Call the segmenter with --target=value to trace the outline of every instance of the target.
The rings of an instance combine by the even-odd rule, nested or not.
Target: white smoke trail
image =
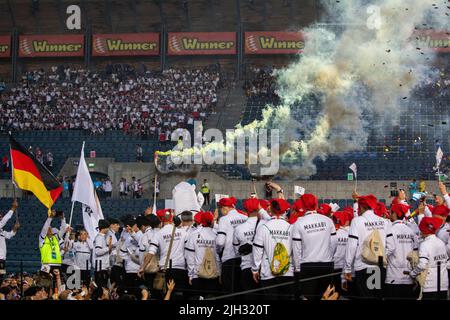
[[[280,129],[280,156],[281,162],[280,175],[287,175],[291,178],[306,178],[316,173],[316,167],[313,161],[317,158],[325,159],[330,155],[365,149],[369,131],[374,128],[391,125],[397,122],[402,111],[402,104],[408,101],[413,90],[422,85],[425,81],[436,77],[431,68],[435,53],[420,47],[413,34],[416,26],[444,30],[448,28],[447,8],[443,0],[436,6],[437,0],[375,0],[371,1],[355,0],[341,0],[339,3],[333,0],[323,0],[323,5],[333,16],[333,23],[340,26],[339,32],[333,26],[317,23],[301,31],[306,35],[306,45],[304,51],[295,62],[277,73],[279,95],[281,99],[281,106],[267,106],[263,112],[263,119],[244,126],[236,125],[235,137],[260,129]],[[312,94],[320,100],[321,109],[313,122],[307,114],[298,121],[293,118],[294,104],[305,103]],[[228,148],[221,143],[213,143],[199,151],[203,153],[212,148],[220,152]],[[183,154],[193,154],[194,149],[183,150]],[[307,131],[306,135],[299,134],[299,130]]]
[[[402,0],[387,0],[371,1],[371,18],[364,14],[369,6],[357,1],[344,0],[335,5],[332,9],[337,16],[334,23],[339,23],[345,30],[338,34],[320,24],[316,24],[302,31],[306,34],[306,48],[297,61],[278,73],[279,95],[283,104],[277,107],[267,106],[262,121],[253,123],[243,129],[267,127],[268,117],[272,117],[270,128],[283,129],[280,135],[283,152],[280,159],[290,159],[280,174],[306,178],[316,173],[316,167],[312,161],[318,157],[324,159],[329,155],[365,149],[370,127],[392,124],[398,120],[402,108],[400,103],[410,98],[411,91],[425,82],[426,78],[435,77],[430,67],[435,53],[417,47],[417,43],[412,36],[415,27],[424,25],[428,27],[443,28],[448,22],[448,18],[445,14],[446,6],[441,2],[441,8],[435,9],[436,0],[423,0],[409,1],[409,5]],[[311,93],[321,98],[322,112],[317,115],[316,126],[303,141],[291,142],[299,139],[295,129],[304,127],[307,123],[296,123],[291,117],[291,105],[300,102]],[[368,123],[364,121],[363,115],[370,115],[379,121]],[[378,24],[378,29],[368,28]],[[377,21],[377,11],[381,20]]]

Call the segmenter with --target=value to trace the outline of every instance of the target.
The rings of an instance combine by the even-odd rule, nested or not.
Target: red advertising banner
[[[150,56],[159,55],[159,33],[128,33],[126,34],[97,34],[93,35],[92,44],[92,56]]]
[[[233,32],[182,32],[178,33],[168,33],[168,55],[225,55],[236,54],[236,34]]]
[[[302,52],[305,46],[304,35],[300,32],[272,32],[268,31],[266,32],[245,32],[245,54],[294,54]]]
[[[80,56],[84,56],[84,35],[24,35],[19,37],[19,57],[59,57]]]
[[[414,35],[417,47],[423,49],[429,49],[434,50],[438,52],[450,52],[450,31],[421,30],[414,31]]]
[[[7,36],[0,36],[0,58],[9,57],[10,57],[11,53],[11,38],[8,34]]]

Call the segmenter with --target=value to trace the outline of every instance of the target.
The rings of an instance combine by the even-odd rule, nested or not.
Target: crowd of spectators
[[[25,272],[21,275],[15,274],[9,274],[1,281],[0,288],[0,301],[3,300],[13,301],[18,300],[104,300],[151,300],[156,299],[151,296],[149,290],[143,287],[135,290],[126,290],[115,287],[110,288],[98,287],[93,280],[88,286],[84,285],[78,289],[69,289],[63,283],[59,270],[49,271],[42,267],[42,270],[34,274],[29,274]],[[170,280],[167,287],[167,291],[163,300],[170,300],[173,291],[175,287],[175,282]],[[54,285],[58,286],[59,290],[53,290]]]
[[[276,101],[278,97],[276,85],[276,73],[277,69],[271,66],[257,67],[259,66],[250,66],[250,75],[244,83],[244,88],[247,98],[262,97],[270,101]]]
[[[144,71],[140,72],[129,66],[118,68],[112,65],[100,72],[79,68],[56,66],[47,71],[36,70],[25,73],[18,85],[0,95],[0,105],[2,112],[0,119],[0,127],[3,131],[12,130],[50,130],[83,129],[95,134],[100,134],[109,129],[121,130],[125,132],[145,136],[153,136],[165,140],[168,134],[176,128],[185,128],[196,120],[205,120],[216,104],[217,100],[217,90],[221,85],[219,68],[216,64],[208,67],[188,70],[183,70],[170,68],[161,72]]]

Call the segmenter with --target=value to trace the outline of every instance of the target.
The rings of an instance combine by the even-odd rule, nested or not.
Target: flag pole
[[[72,201],[71,211],[69,221],[69,226],[71,226],[73,214],[75,202],[76,201]]]
[[[11,163],[10,167],[11,169],[11,181],[13,188],[13,197],[14,201],[17,201],[16,194],[16,186],[14,180],[14,174],[13,169],[14,171],[13,158],[11,152],[12,152],[11,145],[10,143],[10,157]],[[18,210],[18,208],[17,207],[15,211],[16,215],[16,223],[19,223]],[[8,133],[11,138],[12,134],[10,130]]]
[[[73,215],[74,208],[75,202],[76,201],[72,201],[71,211],[69,221],[69,226],[71,226]],[[82,148],[83,158],[84,156],[84,151],[85,141],[83,141]],[[81,163],[78,163],[78,167],[80,164]],[[77,178],[76,176],[75,180]]]
[[[153,214],[156,214],[156,207],[157,209],[156,202],[156,192],[157,178],[157,174],[155,169],[154,187],[154,196],[153,201],[154,199],[153,208]]]

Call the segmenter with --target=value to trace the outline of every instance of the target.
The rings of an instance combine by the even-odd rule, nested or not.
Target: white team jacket
[[[95,238],[94,241],[94,253],[95,261],[93,262],[94,268],[98,271],[106,270],[110,269],[110,258],[109,247],[107,243],[107,242],[109,238],[108,233],[104,234],[98,233]]]
[[[336,244],[336,248],[333,259],[334,263],[334,269],[343,269],[345,262],[345,253],[348,240],[349,227],[344,227],[344,226],[339,228],[336,232],[336,236],[334,237]]]
[[[310,212],[310,213],[298,219],[292,229],[292,237],[293,253],[295,264],[295,269],[300,271],[300,265],[304,263],[332,262],[336,247],[336,239],[335,241],[336,231],[335,226],[333,222],[330,218],[315,212]]]
[[[233,244],[234,231],[236,227],[245,222],[249,218],[244,215],[239,213],[235,210],[231,210],[227,215],[220,218],[218,226],[217,237],[217,241],[216,241],[219,252],[223,249],[222,262],[238,257],[235,252]]]
[[[192,279],[198,278],[198,267],[202,264],[206,248],[211,248],[215,254],[217,270],[220,276],[221,268],[221,262],[218,254],[216,250],[217,246],[216,242],[217,236],[216,231],[212,228],[206,227],[202,227],[190,235],[185,246],[185,254],[187,265],[189,278]]]
[[[411,277],[415,278],[420,273],[428,268],[428,271],[424,287],[423,288],[423,292],[437,292],[437,263],[441,261],[441,267],[440,278],[441,276],[440,287],[441,291],[447,291],[448,287],[448,276],[447,271],[448,257],[444,243],[434,235],[430,235],[423,240],[419,245],[419,263],[413,271],[411,271]]]
[[[158,231],[152,239],[151,244],[148,252],[155,255],[158,251],[160,255],[159,265],[161,269],[163,269],[168,253],[172,233],[174,225],[168,224]],[[174,235],[174,238],[167,268],[169,268],[170,259],[172,262],[172,268],[186,270],[186,264],[184,256],[184,252],[186,232],[183,228],[176,228]]]
[[[247,243],[251,245],[253,244],[252,241],[255,234],[255,229],[258,219],[257,217],[249,217],[246,222],[238,226],[235,230],[233,243],[235,250],[236,255],[240,257],[239,251],[239,247]],[[251,253],[241,257],[241,270],[247,269],[252,267],[253,255]]]
[[[371,267],[371,266],[362,261],[362,248],[364,242],[375,228],[379,231],[383,245],[385,249],[386,255],[389,255],[389,248],[392,247],[392,240],[391,223],[384,219],[375,215],[372,210],[367,210],[364,214],[353,219],[350,226],[348,243],[346,250],[344,270],[345,273],[349,273],[353,270],[358,271]]]
[[[91,268],[91,253],[92,249],[91,242],[87,241],[83,242],[78,241],[74,241],[73,247],[75,255],[75,266],[81,270],[90,270]]]
[[[158,228],[152,229],[154,228],[148,227],[143,234],[144,235],[140,238],[139,245],[139,260],[141,265],[143,264],[145,256],[145,254],[150,252],[150,248],[152,239],[153,239],[156,234],[160,229]]]
[[[290,257],[290,269],[282,276],[293,276],[294,266],[292,251],[292,226],[286,220],[273,217],[271,220],[260,226],[258,226],[255,238],[253,244],[253,262],[252,271],[257,273],[260,269],[260,275],[262,280],[266,280],[275,278],[270,269],[276,243],[280,242],[285,246]]]
[[[15,236],[16,232],[12,231],[5,231],[2,229],[7,223],[11,218],[14,212],[10,209],[7,214],[1,219],[0,224],[0,260],[6,260],[7,252],[6,239],[10,239],[14,236]]]
[[[126,273],[137,273],[140,269],[140,265],[133,260],[139,259],[139,245],[135,235],[134,237],[127,232],[124,232],[123,237],[123,241],[122,245],[120,249],[120,256],[124,262],[124,266]],[[132,254],[133,256],[135,258],[132,258]]]
[[[410,271],[411,267],[407,259],[407,255],[414,250],[418,250],[418,240],[417,236],[405,222],[398,220],[392,223],[391,233],[393,234],[392,239],[392,246],[389,252],[391,254],[387,256],[387,261],[388,263],[386,271],[386,277],[385,284],[412,284],[413,282],[410,276],[404,274],[404,271]]]

